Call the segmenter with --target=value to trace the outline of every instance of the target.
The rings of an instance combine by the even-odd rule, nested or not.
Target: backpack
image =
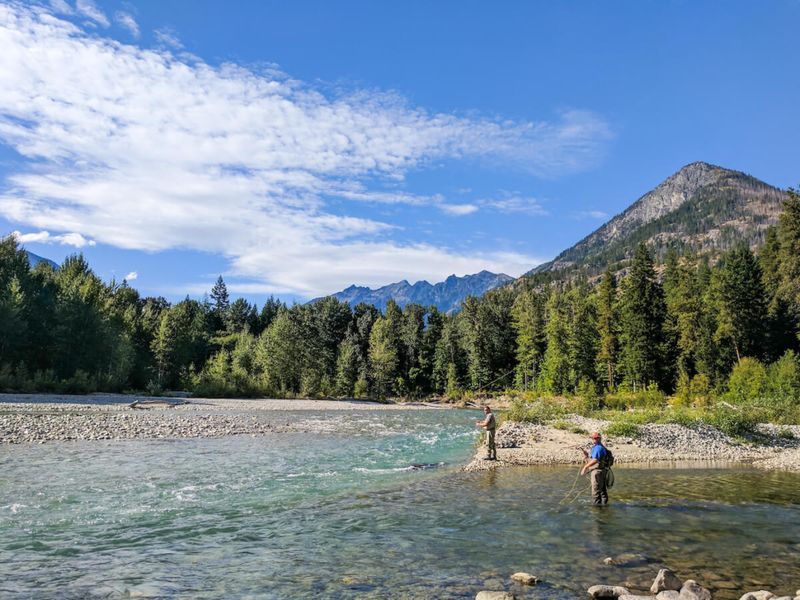
[[[612,452],[607,448],[605,448],[606,452],[606,457],[602,460],[601,468],[607,469],[613,466],[615,462],[615,459]]]

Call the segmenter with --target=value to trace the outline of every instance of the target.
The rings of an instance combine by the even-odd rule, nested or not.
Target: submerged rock
[[[621,586],[597,585],[589,587],[587,591],[590,598],[595,599],[615,599],[625,595],[630,595],[630,591],[628,589]]]
[[[480,591],[476,596],[476,600],[516,600],[516,597],[512,594],[508,592],[502,591]]]
[[[514,581],[523,585],[527,585],[531,586],[536,584],[538,581],[537,577],[525,572],[517,572],[512,575],[511,578]]]
[[[690,579],[684,582],[679,595],[680,600],[712,600],[712,596],[709,590],[701,586],[695,581]]]
[[[663,591],[679,591],[683,586],[682,582],[673,571],[667,568],[660,569],[650,589],[651,593],[656,594]]]

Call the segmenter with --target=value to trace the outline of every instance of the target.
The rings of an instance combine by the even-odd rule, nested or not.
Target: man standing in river
[[[484,406],[485,419],[482,421],[476,421],[476,426],[486,429],[487,433],[488,454],[485,460],[497,460],[495,441],[496,423],[496,419],[489,406]]]
[[[590,472],[591,482],[591,492],[594,505],[608,504],[608,495],[606,481],[606,475],[608,459],[608,451],[602,443],[601,436],[598,432],[594,432],[590,435],[593,445],[590,452],[581,447],[581,450],[588,461],[581,469],[580,474],[583,475],[587,472]]]

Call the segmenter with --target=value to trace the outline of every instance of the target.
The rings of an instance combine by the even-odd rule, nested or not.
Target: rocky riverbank
[[[792,594],[777,595],[768,590],[737,590],[737,585],[730,581],[716,580],[702,584],[693,579],[683,580],[670,568],[660,568],[654,578],[651,571],[649,577],[641,578],[634,577],[637,581],[628,580],[618,585],[598,584],[587,588],[588,600],[713,600],[715,592],[725,592],[727,598],[734,592],[742,593],[740,600],[800,600],[800,588]],[[510,589],[497,591],[489,590],[478,592],[475,600],[516,600],[518,593],[527,596],[524,591],[526,587],[538,585],[541,581],[537,576],[527,573],[519,572],[510,576]],[[615,558],[609,557],[603,561],[606,566],[623,566],[639,559],[646,563],[645,558],[634,555],[623,555]]]
[[[1,394],[0,399],[0,443],[42,443],[58,440],[102,440],[216,437],[235,435],[263,435],[272,433],[330,431],[332,423],[309,417],[288,420],[279,412],[290,411],[310,414],[316,411],[330,411],[436,409],[429,405],[416,403],[400,404],[385,404],[367,401],[202,399],[189,400],[110,395],[68,396]]]
[[[800,426],[787,426],[779,428],[767,424],[759,426],[757,435],[749,440],[735,439],[708,425],[690,427],[674,424],[651,424],[640,426],[637,437],[606,436],[605,443],[613,452],[617,463],[658,463],[708,461],[732,463],[747,463],[767,469],[782,469],[800,471]],[[559,422],[560,429],[553,426],[507,421],[498,428],[496,439],[498,451],[498,461],[484,461],[485,448],[479,448],[473,460],[465,467],[465,471],[477,471],[515,465],[578,464],[584,460],[577,447],[587,445],[589,431],[605,432],[611,422],[573,415]]]

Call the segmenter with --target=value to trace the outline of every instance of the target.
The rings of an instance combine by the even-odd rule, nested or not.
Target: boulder
[[[511,578],[514,581],[521,584],[530,586],[535,585],[538,581],[537,577],[525,572],[517,572],[512,575]]]
[[[656,596],[656,600],[680,600],[680,594],[678,591],[670,590],[659,592]]]
[[[619,597],[619,600],[653,600],[652,596],[639,595],[631,594],[627,594]]]
[[[681,600],[713,600],[709,590],[701,586],[694,580],[686,580],[684,583],[680,591],[679,598]]]
[[[739,600],[769,600],[774,598],[774,594],[766,590],[760,590],[758,591],[748,592],[743,595]]]
[[[615,599],[625,595],[631,595],[628,589],[620,586],[596,585],[587,589],[589,597],[594,600],[607,599]]]
[[[480,591],[476,596],[476,600],[516,600],[516,597],[512,594],[508,592],[502,591]]]
[[[664,569],[660,569],[650,589],[651,593],[656,594],[663,591],[679,591],[683,587],[683,583],[675,574],[672,570],[665,568]]]

